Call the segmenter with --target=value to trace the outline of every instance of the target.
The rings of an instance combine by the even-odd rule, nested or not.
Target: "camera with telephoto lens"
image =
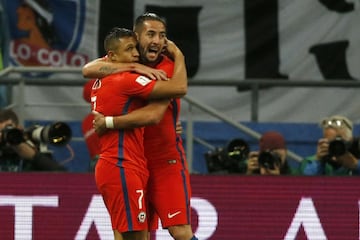
[[[247,168],[246,162],[250,149],[248,143],[242,139],[233,139],[224,147],[217,148],[204,154],[209,174],[210,173],[245,173]]]
[[[71,129],[66,123],[62,122],[55,122],[55,123],[44,126],[36,125],[32,126],[24,131],[27,137],[36,143],[45,143],[53,145],[58,145],[58,146],[67,144],[71,139],[72,135],[72,133]]]
[[[5,128],[1,130],[1,143],[7,143],[13,145],[18,145],[26,139],[32,140],[35,144],[49,144],[58,146],[67,144],[71,140],[72,134],[71,128],[65,123],[61,122],[56,122],[51,124],[43,126],[39,125],[34,125],[24,130],[24,131],[10,125],[6,126]]]
[[[267,169],[274,170],[276,166],[280,166],[281,164],[281,156],[277,153],[273,151],[263,151],[259,153],[258,162],[259,162],[259,166]]]

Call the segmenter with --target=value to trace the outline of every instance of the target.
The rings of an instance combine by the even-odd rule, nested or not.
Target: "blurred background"
[[[315,153],[317,139],[323,134],[317,124],[324,117],[337,114],[347,116],[355,125],[354,136],[360,135],[358,125],[360,118],[358,89],[360,76],[360,58],[359,1],[305,0],[300,1],[282,0],[200,0],[196,1],[154,0],[128,0],[116,1],[82,0],[71,1],[57,0],[0,0],[0,60],[0,108],[13,108],[25,126],[36,124],[46,125],[56,121],[66,122],[72,128],[72,140],[65,146],[49,146],[58,160],[66,165],[72,172],[87,172],[91,164],[90,155],[85,143],[81,127],[82,121],[90,111],[90,107],[83,97],[83,86],[88,80],[81,76],[81,67],[90,60],[104,55],[103,40],[107,32],[114,26],[131,28],[135,17],[147,11],[156,12],[167,20],[169,38],[176,42],[185,54],[189,80],[189,93],[183,98],[181,118],[184,130],[183,134],[191,173],[208,173],[204,153],[225,146],[234,138],[244,139],[252,150],[257,150],[259,136],[265,131],[276,130],[284,135],[295,166],[304,157]],[[38,18],[36,26],[31,26],[27,12],[20,8],[24,2],[32,6]]]

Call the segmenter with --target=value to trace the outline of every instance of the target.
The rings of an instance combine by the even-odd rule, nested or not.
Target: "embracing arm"
[[[161,70],[151,68],[141,64],[137,63],[130,63],[110,62],[103,58],[98,58],[84,65],[82,69],[82,73],[85,78],[102,78],[115,73],[130,71],[134,71],[147,77],[151,79],[164,80],[168,80],[165,72]]]
[[[96,132],[100,135],[104,133],[108,129],[114,128],[115,129],[129,129],[151,125],[157,124],[161,121],[168,106],[170,100],[164,99],[160,100],[155,100],[150,102],[145,106],[141,108],[135,110],[125,115],[119,116],[105,116],[99,113],[94,112],[94,127]]]
[[[106,60],[102,58],[98,58],[84,65],[82,69],[82,73],[85,78],[102,78],[106,76],[114,73],[133,70],[134,66],[133,62],[129,64],[125,63],[115,63],[107,61]]]
[[[152,91],[149,97],[150,99],[167,98],[175,98],[184,96],[187,92],[187,74],[185,62],[185,58],[183,54],[179,48],[171,41],[167,40],[168,45],[167,46],[167,50],[174,58],[174,70],[172,78],[168,81],[158,81],[156,82]]]

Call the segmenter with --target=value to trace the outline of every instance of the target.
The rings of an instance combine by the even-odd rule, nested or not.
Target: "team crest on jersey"
[[[144,76],[139,76],[135,81],[140,84],[140,85],[145,86],[151,82],[152,80]]]
[[[137,217],[139,222],[142,223],[144,223],[146,219],[146,213],[144,212],[140,212]]]

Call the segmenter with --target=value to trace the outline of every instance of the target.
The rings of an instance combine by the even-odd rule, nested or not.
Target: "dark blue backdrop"
[[[276,130],[283,134],[287,142],[288,149],[303,157],[314,154],[316,150],[317,139],[322,136],[321,130],[316,123],[259,123],[245,122],[243,124],[257,132],[262,133],[271,130]],[[71,149],[65,146],[49,146],[49,149],[52,150],[56,160],[61,162],[65,160],[69,161],[65,164],[72,172],[81,172],[88,171],[90,162],[89,154],[85,143],[82,138],[81,126],[81,122],[75,121],[73,122],[66,122],[72,128],[73,138],[69,145]],[[202,139],[214,147],[220,147],[224,146],[231,140],[235,138],[241,138],[248,142],[251,150],[258,150],[258,140],[245,134],[233,127],[225,123],[203,122],[194,122],[194,136]],[[197,173],[207,173],[207,168],[204,155],[210,149],[198,143],[194,143],[193,166],[193,171]],[[26,121],[26,127],[35,124],[46,125],[52,123],[45,121]],[[359,126],[355,126],[354,136],[359,136]],[[184,143],[186,147],[186,137],[183,133]],[[186,130],[186,123],[183,123],[184,133]]]

